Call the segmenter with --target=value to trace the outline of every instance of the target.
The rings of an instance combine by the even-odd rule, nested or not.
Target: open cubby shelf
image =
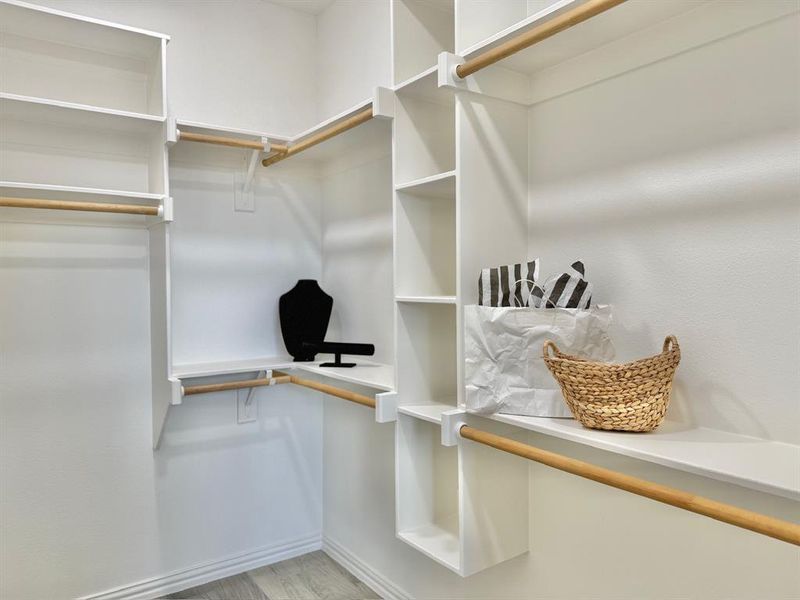
[[[2,92],[34,97],[76,105],[89,105],[115,111],[165,117],[164,51],[169,37],[161,34],[81,17],[20,2],[0,2],[0,20],[4,27],[0,48],[3,58]]]

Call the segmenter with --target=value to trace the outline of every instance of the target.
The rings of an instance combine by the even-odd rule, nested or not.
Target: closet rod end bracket
[[[397,419],[397,415],[398,397],[397,392],[383,392],[375,395],[376,404],[375,411],[375,419],[377,423],[386,423],[395,422]]]
[[[467,89],[467,85],[464,79],[458,76],[456,71],[457,67],[465,62],[464,58],[452,53],[443,52],[438,55],[438,75],[437,79],[438,87],[444,87],[459,90]]]
[[[373,117],[385,119],[393,119],[395,115],[394,101],[395,97],[394,91],[388,88],[382,87],[376,87],[374,92],[373,109]]]
[[[441,416],[441,442],[443,446],[457,446],[460,435],[460,430],[462,426],[466,425],[466,411],[462,409],[458,408],[456,409],[444,411]]]

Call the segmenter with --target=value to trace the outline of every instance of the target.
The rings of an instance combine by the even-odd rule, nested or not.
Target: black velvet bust
[[[333,298],[324,292],[319,286],[317,280],[298,280],[296,285],[289,291],[281,296],[279,302],[279,314],[282,334],[287,351],[298,362],[313,361],[317,351],[313,344],[321,344],[324,340],[329,323],[333,304]]]

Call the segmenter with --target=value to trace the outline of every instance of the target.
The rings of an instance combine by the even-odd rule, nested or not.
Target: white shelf
[[[204,133],[209,134],[240,138],[255,141],[259,141],[265,137],[275,142],[286,143],[290,138],[282,135],[278,135],[270,133],[230,127],[222,125],[212,124],[195,121],[183,120],[177,119],[176,124],[178,129],[188,132]]]
[[[184,379],[251,372],[270,369],[283,369],[291,367],[294,363],[290,357],[261,357],[257,358],[229,361],[225,361],[198,363],[186,363],[173,365],[172,376],[179,379]]]
[[[455,171],[451,170],[446,172],[419,179],[406,183],[400,184],[395,187],[395,191],[407,193],[417,196],[430,198],[451,199],[455,199],[456,179]]]
[[[402,303],[412,303],[435,304],[456,304],[456,296],[396,296],[395,301]]]
[[[398,532],[397,537],[412,546],[434,560],[457,573],[460,573],[460,543],[459,536],[453,531],[457,531],[457,514],[450,519],[455,522],[456,527],[444,527],[434,523],[427,524],[413,529]]]
[[[641,434],[585,429],[577,420],[530,417],[496,414],[486,418],[619,454],[796,500],[800,500],[800,447],[790,444],[765,440],[706,428],[694,428],[668,421],[651,433]]]
[[[79,201],[83,200],[102,201],[105,197],[116,202],[149,204],[156,205],[164,200],[164,195],[140,192],[72,186],[68,186],[9,181],[0,181],[0,189],[4,195],[29,198],[38,198],[56,200],[72,200]]]
[[[394,366],[366,361],[354,360],[358,365],[351,368],[319,367],[320,363],[329,361],[321,361],[309,363],[291,363],[291,367],[303,371],[337,380],[385,391],[394,391]],[[350,359],[355,357],[346,357]]]
[[[172,378],[185,379],[244,373],[270,369],[302,371],[324,377],[385,391],[394,391],[394,366],[368,361],[356,361],[358,366],[350,368],[331,368],[318,366],[325,361],[305,362],[293,362],[291,357],[279,356],[277,357],[263,357],[229,361],[174,364],[172,370]]]
[[[373,118],[368,121],[335,136],[304,151],[272,165],[268,169],[279,169],[289,165],[301,165],[309,163],[315,164],[327,162],[345,155],[354,148],[370,148],[385,140],[387,147],[391,140],[391,120],[382,118]],[[369,98],[334,116],[321,122],[306,130],[289,138],[288,142],[290,146],[295,144],[323,130],[356,114],[371,105],[375,102],[375,98]]]
[[[422,405],[407,405],[398,407],[398,412],[436,424],[441,424],[442,418],[442,413],[457,408],[455,398],[452,403],[434,403]]]
[[[147,114],[131,112],[42,98],[0,92],[0,117],[4,120],[16,120],[37,123],[47,123],[81,129],[85,128],[130,133],[151,133],[160,129],[166,121],[165,117]]]
[[[169,35],[93,18],[77,15],[54,9],[15,0],[3,0],[0,4],[0,20],[4,26],[2,32],[41,40],[45,28],[48,40],[61,44],[80,47],[113,55],[144,58],[150,58],[156,52],[161,41],[170,39]]]

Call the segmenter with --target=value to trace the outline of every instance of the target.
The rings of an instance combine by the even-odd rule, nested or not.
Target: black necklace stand
[[[314,360],[317,353],[330,353],[335,355],[334,362],[322,363],[320,367],[354,367],[357,363],[342,363],[341,358],[342,354],[370,356],[374,354],[374,344],[363,344],[328,342],[324,341],[329,323],[334,300],[320,288],[316,280],[299,280],[291,290],[281,296],[279,302],[279,313],[282,335],[287,350],[296,362],[309,362]]]

